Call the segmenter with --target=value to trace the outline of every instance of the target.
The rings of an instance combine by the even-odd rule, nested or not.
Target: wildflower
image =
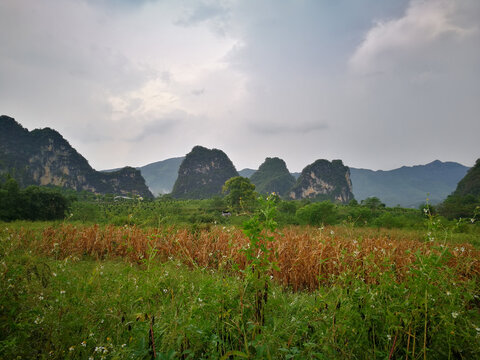
[[[86,340],[82,341],[81,345],[84,347],[86,347],[86,341],[84,341]]]
[[[334,235],[334,231],[332,229],[330,232],[330,235]]]
[[[65,290],[60,290],[60,294],[65,294],[66,293]]]
[[[107,341],[111,341],[111,338],[109,337],[107,337]]]
[[[387,335],[388,342],[389,341],[391,341],[391,335]]]
[[[122,348],[125,348],[126,346],[125,342],[124,344],[121,345]]]
[[[39,297],[38,295],[38,298],[41,302],[44,298],[44,297],[40,295]]]
[[[168,289],[165,289],[164,287],[163,291],[165,294],[168,293]]]
[[[69,349],[69,351],[74,351],[75,349],[74,345],[73,347],[72,345]]]
[[[55,277],[58,275],[54,272],[52,272],[52,276]]]
[[[89,337],[93,337],[94,335],[94,333],[90,333],[89,336]]]
[[[474,223],[476,221],[474,220],[476,219],[472,218],[470,219],[471,223]]]
[[[452,295],[451,294],[451,292],[447,291],[446,294],[448,296]]]
[[[458,317],[459,313],[457,312],[452,312],[451,314],[454,319]]]

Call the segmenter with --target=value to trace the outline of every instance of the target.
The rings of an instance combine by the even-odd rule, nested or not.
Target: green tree
[[[332,202],[328,201],[323,201],[307,205],[297,210],[296,215],[300,222],[306,224],[317,226],[324,224],[329,226],[338,222],[338,211],[336,207]]]
[[[255,185],[251,183],[249,179],[244,177],[236,176],[238,177],[233,177],[226,181],[222,189],[223,193],[227,194],[225,197],[226,202],[234,209],[238,210],[240,209],[244,210],[252,206],[255,202],[256,195],[255,194]]]
[[[376,210],[385,208],[385,204],[381,202],[381,200],[377,197],[370,197],[361,201],[361,205],[369,208],[372,210]]]

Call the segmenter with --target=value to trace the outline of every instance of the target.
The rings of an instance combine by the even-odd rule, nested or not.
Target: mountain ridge
[[[148,198],[153,197],[139,171],[127,166],[118,171],[106,174],[93,169],[85,158],[74,149],[66,139],[57,131],[51,128],[35,129],[30,132],[13,118],[3,115],[0,118],[0,174],[10,174],[23,187],[30,185],[57,186],[81,191],[85,190],[100,194],[117,194],[124,195],[133,194]]]
[[[435,160],[425,164],[420,164],[409,166],[404,166],[390,170],[373,170],[362,168],[349,167],[352,184],[353,193],[358,202],[366,198],[376,196],[389,206],[393,206],[400,205],[404,207],[416,207],[425,202],[428,196],[430,204],[439,203],[455,190],[457,184],[470,168],[460,163],[449,161],[445,161]],[[257,169],[244,168],[238,171],[239,175],[245,177],[250,178]],[[407,186],[408,190],[403,193],[397,189]],[[297,180],[301,173],[293,172],[292,174]],[[362,172],[368,175],[366,179],[362,180]],[[425,171],[430,172],[430,176],[422,175]],[[178,169],[173,172],[178,172]]]

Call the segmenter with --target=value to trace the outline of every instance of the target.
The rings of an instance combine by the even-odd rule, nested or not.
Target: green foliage
[[[48,188],[35,186],[30,186],[25,189],[20,189],[15,179],[10,178],[4,184],[0,184],[0,220],[9,221],[22,219],[31,220],[50,220],[63,219],[71,204],[69,199],[56,190]]]
[[[296,215],[302,224],[306,224],[314,226],[327,225],[333,225],[339,221],[338,216],[338,212],[336,206],[332,202],[328,201],[324,201],[307,205],[297,210]]]
[[[480,159],[477,159],[475,165],[467,173],[464,178],[460,180],[454,193],[455,196],[461,196],[472,195],[476,197],[480,197]]]
[[[238,176],[229,179],[225,183],[222,189],[222,193],[226,193],[225,200],[229,205],[232,209],[245,211],[247,209],[251,209],[255,202],[255,185],[252,184],[248,178]]]
[[[376,210],[380,209],[385,208],[385,204],[382,203],[379,198],[375,197],[370,197],[366,199],[361,201],[361,205],[366,207],[372,210]]]
[[[264,194],[276,193],[282,196],[286,196],[288,191],[290,190],[295,183],[295,178],[291,175],[286,166],[285,162],[282,159],[276,158],[266,158],[264,163],[259,168],[250,178],[251,182],[255,185],[258,192]]]
[[[265,326],[265,315],[268,298],[269,289],[271,285],[271,275],[273,270],[277,268],[274,260],[275,256],[268,244],[274,241],[274,233],[277,227],[277,223],[274,219],[276,215],[276,197],[271,195],[264,199],[259,197],[260,207],[258,213],[253,216],[243,224],[243,231],[250,241],[247,246],[243,251],[246,257],[246,265],[243,271],[244,277],[244,285],[239,296],[248,298],[252,297],[251,302],[251,307],[253,310],[253,339],[256,334],[261,332],[260,327]]]
[[[471,168],[465,176],[458,184],[456,189],[438,208],[439,213],[449,219],[473,218],[476,209],[480,207],[480,159],[478,159],[474,167]]]

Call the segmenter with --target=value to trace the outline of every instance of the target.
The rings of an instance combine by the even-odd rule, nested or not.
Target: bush
[[[332,202],[328,201],[322,201],[324,202],[313,203],[305,206],[297,210],[296,216],[302,224],[306,224],[314,226],[327,225],[332,225],[338,223],[339,220],[338,215],[338,211],[336,207]]]

